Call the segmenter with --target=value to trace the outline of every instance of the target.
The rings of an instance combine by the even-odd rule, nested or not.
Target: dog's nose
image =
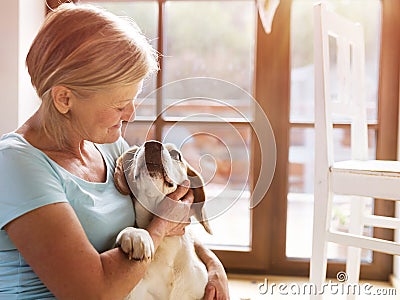
[[[163,149],[163,144],[161,142],[154,140],[149,140],[151,141],[146,141],[144,145],[145,149],[145,151],[149,150],[153,152],[161,152]]]
[[[161,153],[163,149],[163,144],[157,141],[148,141],[144,144],[145,152],[145,157],[146,165],[149,173],[150,172],[161,171],[162,169],[162,164]]]

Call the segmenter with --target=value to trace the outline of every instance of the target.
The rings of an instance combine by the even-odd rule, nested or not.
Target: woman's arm
[[[68,203],[55,203],[33,210],[10,222],[5,228],[10,238],[32,269],[55,296],[58,300],[67,299],[123,299],[142,278],[146,270],[148,262],[131,261],[117,248],[99,254],[89,241],[73,209]],[[155,217],[147,229],[153,240],[156,250],[165,235],[179,235],[183,233],[183,228],[188,224],[179,224]],[[180,199],[187,193],[187,187],[180,187],[169,197],[173,199]],[[193,200],[193,195],[189,192],[183,201],[189,205]]]
[[[8,224],[5,229],[13,242],[27,262],[42,281],[58,299],[122,299],[142,277],[146,269],[146,262],[129,261],[118,248],[99,254],[90,243],[71,206],[66,203],[57,203],[38,208],[16,219]],[[162,231],[161,233],[152,236],[155,246],[162,238]]]
[[[214,253],[210,250],[206,248],[201,244],[195,240],[195,245],[194,243],[196,253],[206,266],[208,273],[208,281],[205,292],[204,300],[211,300],[215,299],[222,300],[230,299],[229,295],[228,280],[224,268],[222,264]]]

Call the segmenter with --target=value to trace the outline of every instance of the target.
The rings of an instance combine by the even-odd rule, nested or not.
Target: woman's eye
[[[122,107],[117,107],[116,109],[121,112],[128,106],[126,105]]]
[[[121,112],[125,110],[127,107],[133,103],[134,103],[134,99],[132,100],[131,101],[127,103],[125,102],[126,104],[121,107],[117,107],[115,108],[116,110]]]

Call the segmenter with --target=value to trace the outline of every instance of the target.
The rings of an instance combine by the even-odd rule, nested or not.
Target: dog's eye
[[[168,153],[170,153],[171,158],[176,159],[174,160],[182,161],[181,156],[181,154],[176,150],[172,150]]]

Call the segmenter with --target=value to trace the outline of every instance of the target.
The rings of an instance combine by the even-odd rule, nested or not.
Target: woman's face
[[[88,140],[97,143],[111,143],[116,141],[121,135],[122,121],[129,121],[133,115],[134,111],[134,101],[142,88],[142,80],[141,82],[124,87],[111,89],[105,92],[97,93],[89,98],[81,99],[76,98],[74,102],[78,105],[73,105],[70,111],[71,124],[75,133],[80,139]]]

